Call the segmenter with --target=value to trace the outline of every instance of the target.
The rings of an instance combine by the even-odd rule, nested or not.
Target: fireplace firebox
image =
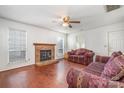
[[[43,62],[47,60],[51,60],[51,55],[52,57],[51,52],[51,50],[40,50],[40,61]]]

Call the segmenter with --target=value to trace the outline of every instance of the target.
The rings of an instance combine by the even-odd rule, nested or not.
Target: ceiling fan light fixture
[[[63,19],[64,22],[69,22],[70,18],[69,16],[65,16]]]
[[[64,27],[68,27],[70,25],[67,23],[63,23],[63,25]]]

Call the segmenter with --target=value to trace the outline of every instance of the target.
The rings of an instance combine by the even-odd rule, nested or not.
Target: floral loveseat
[[[114,52],[111,57],[103,56],[98,56],[97,54],[95,61],[96,62],[93,62],[85,68],[81,70],[77,69],[72,69],[74,68],[70,69],[70,70],[67,75],[67,82],[69,86],[67,87],[74,88],[111,88],[124,87],[124,66],[123,68],[124,64],[124,54],[123,56],[121,52]]]
[[[82,48],[74,50],[68,52],[68,60],[72,62],[81,63],[79,64],[87,65],[91,63],[92,61],[93,63],[93,60],[94,52],[90,50]]]

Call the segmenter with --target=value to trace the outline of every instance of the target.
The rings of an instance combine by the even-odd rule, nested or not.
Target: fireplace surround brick
[[[57,44],[53,44],[41,43],[34,43],[35,49],[35,64],[39,66],[46,65],[57,62],[55,59],[55,45]],[[43,55],[41,55],[41,50],[50,50],[51,52],[51,58],[47,60],[42,60],[39,58]]]

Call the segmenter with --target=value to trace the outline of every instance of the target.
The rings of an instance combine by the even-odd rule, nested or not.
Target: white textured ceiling
[[[120,12],[117,12],[118,13],[116,16],[112,17],[111,14],[114,14],[115,16],[114,12],[108,13],[106,13],[105,8],[103,5],[71,5],[66,6],[60,5],[57,6],[53,5],[26,5],[28,6],[20,5],[22,6],[16,5],[17,6],[12,5],[10,6],[0,6],[0,17],[13,20],[18,21],[25,23],[30,24],[37,26],[47,28],[45,29],[50,29],[54,31],[57,31],[65,33],[68,32],[75,31],[79,31],[88,29],[96,27],[102,25],[110,23],[117,21],[121,20],[118,18],[122,18],[123,16],[123,14],[119,15],[119,13],[121,13],[121,11],[120,9],[114,11],[118,11],[120,10]],[[72,20],[80,20],[81,22],[81,24],[72,24],[73,27],[71,28],[63,27],[59,19],[64,16],[70,16]],[[101,22],[102,21],[104,22]]]

